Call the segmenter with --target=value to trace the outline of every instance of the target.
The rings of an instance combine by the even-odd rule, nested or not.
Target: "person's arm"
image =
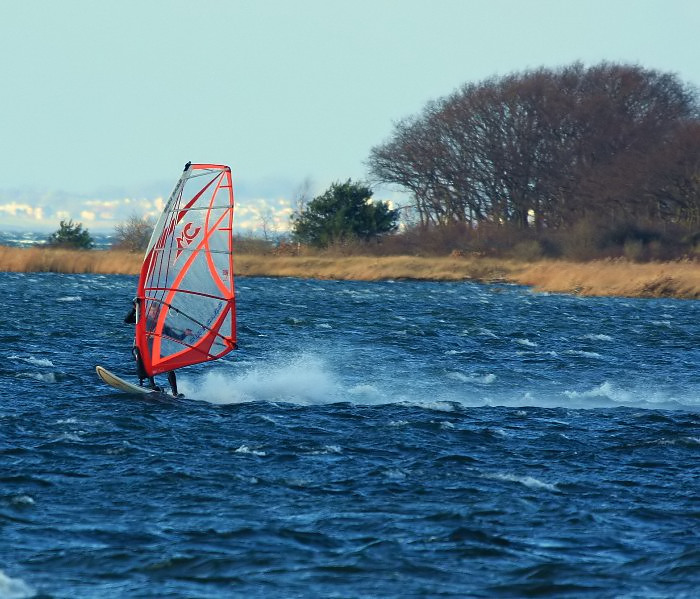
[[[128,324],[135,324],[136,322],[136,310],[135,306],[133,306],[124,319],[124,322]]]

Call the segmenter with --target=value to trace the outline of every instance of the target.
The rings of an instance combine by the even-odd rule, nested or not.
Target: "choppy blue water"
[[[415,282],[362,283],[252,278],[238,280],[240,349],[232,359],[180,372],[180,387],[195,400],[174,404],[152,403],[114,393],[97,379],[93,366],[100,363],[119,373],[130,373],[131,329],[122,322],[135,288],[136,277],[0,273],[2,359],[0,372],[0,597],[112,598],[117,597],[697,597],[700,586],[700,492],[698,461],[700,454],[700,328],[696,301],[600,299],[537,294],[518,286]]]

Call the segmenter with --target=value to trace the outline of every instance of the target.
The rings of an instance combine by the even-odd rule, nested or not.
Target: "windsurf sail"
[[[236,347],[236,321],[232,239],[234,202],[231,168],[224,165],[188,163],[156,224],[146,252],[139,279],[137,293],[137,317],[135,339],[146,372],[150,376],[191,365],[221,358]]]

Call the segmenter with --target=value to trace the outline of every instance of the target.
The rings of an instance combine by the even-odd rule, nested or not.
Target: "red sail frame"
[[[233,221],[234,199],[231,172],[229,166],[210,164],[188,164],[155,227],[141,270],[137,292],[139,315],[137,319],[135,338],[146,372],[151,376],[179,368],[220,358],[236,347],[236,315],[233,258]],[[201,281],[201,274],[208,272],[207,289],[192,288],[187,276],[192,268],[198,269],[196,281]],[[170,323],[178,317],[188,323],[190,335],[182,337],[174,333]],[[203,322],[196,310],[182,308],[199,302],[208,304],[211,313],[207,322]],[[206,184],[197,183],[193,191],[190,181],[201,176]],[[199,227],[187,219],[200,220],[205,215]]]

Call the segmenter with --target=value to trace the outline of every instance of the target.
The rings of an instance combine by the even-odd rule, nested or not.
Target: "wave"
[[[186,396],[214,404],[232,404],[259,401],[290,403],[300,405],[321,405],[343,402],[364,405],[404,404],[442,411],[450,411],[458,407],[528,407],[590,409],[623,407],[634,408],[700,411],[700,404],[691,392],[681,398],[660,389],[626,387],[608,380],[584,390],[539,387],[537,382],[524,381],[522,387],[514,386],[511,380],[491,374],[475,373],[471,375],[451,371],[438,378],[427,380],[415,374],[398,375],[392,366],[367,375],[366,381],[351,380],[345,373],[349,364],[334,363],[333,357],[304,353],[291,359],[278,356],[275,360],[257,364],[249,361],[222,365],[198,378],[183,378],[179,385]]]
[[[531,488],[531,489],[546,490],[554,492],[559,490],[556,484],[547,483],[531,476],[522,476],[506,473],[493,473],[491,474],[485,474],[484,478],[509,482],[515,482]]]
[[[13,354],[13,355],[8,356],[8,359],[14,361],[19,361],[27,363],[35,366],[48,367],[55,367],[52,361],[48,359],[40,358],[36,358],[31,355],[27,357]]]
[[[30,586],[22,580],[18,578],[12,578],[8,576],[0,569],[0,599],[27,599],[36,596],[36,591]]]

